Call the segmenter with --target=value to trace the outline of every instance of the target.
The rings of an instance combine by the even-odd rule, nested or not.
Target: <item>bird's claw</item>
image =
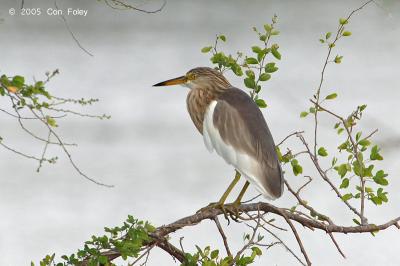
[[[240,203],[241,202],[235,202],[228,204],[224,204],[219,202],[215,202],[211,203],[205,207],[204,207],[200,209],[195,213],[197,213],[210,209],[219,209],[223,212],[224,216],[224,217],[228,222],[229,225],[230,221],[229,217],[230,218],[236,222],[238,222],[240,218],[241,218],[239,209]]]
[[[235,201],[235,202],[228,204],[224,206],[226,210],[229,215],[230,218],[236,222],[239,222],[239,219],[243,217],[240,216],[240,209],[239,211],[240,202]],[[224,217],[229,221],[226,216]]]

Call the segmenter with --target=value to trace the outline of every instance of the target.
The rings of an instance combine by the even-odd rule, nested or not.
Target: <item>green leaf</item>
[[[350,36],[353,34],[349,31],[344,31],[342,35],[343,36]]]
[[[51,126],[52,127],[58,127],[58,126],[55,119],[49,116],[46,116],[46,118],[47,124]]]
[[[357,142],[360,138],[362,134],[361,130],[360,133],[359,131],[356,135],[356,140]]]
[[[259,63],[257,59],[252,57],[247,57],[249,58],[246,58],[245,62],[248,64],[258,64]]]
[[[256,78],[255,77],[255,73],[251,70],[246,70],[246,72],[245,72],[247,77],[248,77],[252,79]]]
[[[367,139],[363,139],[359,141],[358,144],[364,147],[364,146],[368,146],[372,143]]]
[[[264,28],[267,33],[270,33],[272,30],[272,26],[270,24],[266,24],[265,23]]]
[[[278,50],[279,46],[275,44],[271,46],[271,52],[274,57],[279,60],[281,60],[281,55]]]
[[[255,83],[254,79],[247,77],[249,78],[245,78],[244,81],[244,83],[247,88],[254,89],[255,87]]]
[[[217,258],[219,254],[219,250],[213,250],[211,253],[210,258],[213,259]]]
[[[371,150],[370,157],[371,160],[383,160],[383,158],[379,153],[380,149],[379,148],[377,145],[374,145]]]
[[[291,162],[293,172],[295,176],[300,175],[298,174],[302,174],[303,170],[301,166],[302,165],[299,165],[297,160],[295,159],[294,158]]]
[[[389,182],[388,181],[385,177],[389,175],[387,174],[385,174],[383,170],[381,170],[377,171],[377,172],[373,178],[374,182],[378,184],[383,186],[387,186]]]
[[[263,52],[263,50],[258,46],[252,46],[252,50],[253,52],[258,54]]]
[[[105,265],[108,263],[108,257],[106,256],[101,255],[100,257],[99,255],[98,261],[100,264]]]
[[[255,101],[257,105],[261,108],[263,108],[267,107],[267,105],[263,99],[258,99]]]
[[[224,35],[219,35],[218,38],[224,42],[226,42],[226,36]]]
[[[270,79],[271,77],[271,75],[267,73],[262,73],[259,78],[260,81],[266,81]]]
[[[337,97],[337,93],[333,93],[325,97],[326,100],[331,100],[336,98]]]
[[[271,35],[279,35],[280,31],[276,30],[272,30],[274,31],[271,31]]]
[[[18,88],[22,88],[23,84],[24,86],[25,81],[24,77],[20,76],[16,75],[18,76],[14,76],[12,80],[11,85],[16,86]]]
[[[347,188],[349,185],[349,179],[348,178],[344,178],[342,181],[341,186],[340,184],[340,188]]]
[[[201,50],[202,53],[208,53],[212,48],[212,46],[206,46],[208,47],[203,47]]]
[[[318,150],[318,155],[323,156],[321,157],[326,157],[328,154],[325,148],[324,147],[320,147]]]
[[[255,246],[251,248],[253,252],[256,252],[254,253],[258,256],[261,256],[262,254],[262,252],[260,248]]]
[[[346,174],[348,171],[348,169],[347,164],[342,164],[340,165],[335,167],[334,169],[337,171],[341,178],[343,178]]]
[[[276,67],[274,62],[266,64],[265,68],[265,72],[268,73],[272,73],[277,71],[278,69],[278,67]]]
[[[353,199],[353,195],[350,193],[343,195],[342,198],[343,201],[347,201],[351,199],[352,197]]]
[[[336,64],[340,64],[343,58],[343,56],[341,56],[337,55],[334,60],[334,61]]]
[[[326,40],[330,38],[332,34],[331,32],[327,32],[325,36],[325,38]]]
[[[359,106],[360,111],[366,110],[364,109],[368,106],[364,104],[364,105]]]
[[[300,117],[302,118],[306,117],[309,113],[305,111],[304,111],[300,113]]]
[[[340,18],[339,21],[340,24],[343,25],[347,24],[348,22],[348,20],[344,18]]]

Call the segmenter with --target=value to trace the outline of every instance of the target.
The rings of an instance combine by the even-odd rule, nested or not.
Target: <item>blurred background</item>
[[[299,119],[299,114],[310,106],[309,99],[317,87],[326,50],[317,40],[327,32],[336,30],[339,18],[361,5],[362,1],[277,1],[227,1],[198,1],[168,0],[164,10],[155,14],[114,10],[97,1],[57,1],[60,9],[75,8],[88,9],[88,16],[66,16],[69,26],[82,45],[95,56],[89,56],[78,47],[60,17],[43,14],[39,16],[9,16],[8,9],[19,9],[20,1],[4,0],[0,2],[0,71],[9,75],[20,75],[39,80],[44,78],[44,73],[58,68],[62,72],[47,85],[56,96],[99,98],[101,103],[81,111],[112,115],[112,120],[102,121],[68,116],[59,122],[58,131],[65,141],[78,143],[71,153],[82,170],[98,180],[116,186],[112,189],[95,185],[78,175],[61,152],[52,146],[49,154],[61,156],[57,165],[46,165],[39,174],[35,172],[37,163],[0,148],[0,265],[29,265],[31,261],[37,262],[48,253],[69,254],[77,250],[91,235],[102,234],[104,226],[118,226],[129,214],[157,225],[166,224],[193,213],[210,202],[217,200],[233,177],[233,169],[215,154],[208,153],[186,110],[186,87],[153,88],[151,84],[181,75],[196,66],[211,66],[208,56],[200,53],[202,47],[214,42],[215,34],[226,34],[228,41],[221,49],[235,54],[238,49],[245,52],[258,41],[251,28],[269,22],[274,14],[278,14],[278,27],[281,33],[275,40],[280,46],[282,60],[276,64],[280,68],[265,85],[262,95],[270,106],[263,111],[276,142],[296,130],[305,130],[307,138],[312,136],[312,118]],[[323,96],[336,91],[340,96],[327,106],[345,116],[359,104],[368,105],[361,127],[365,133],[380,128],[374,139],[382,146],[385,159],[378,167],[389,172],[389,203],[378,208],[368,203],[366,211],[369,221],[378,224],[400,215],[400,192],[398,150],[400,146],[400,123],[398,107],[400,92],[398,85],[400,54],[400,2],[385,0],[369,5],[354,17],[347,27],[354,35],[340,41],[333,53],[344,55],[343,64],[329,66]],[[300,231],[306,249],[315,265],[400,265],[400,236],[398,230],[391,228],[376,235],[337,235],[337,239],[348,259],[342,259],[327,235],[321,232]],[[304,158],[300,158],[306,173],[316,177],[312,185],[305,191],[304,198],[341,224],[351,225],[352,215],[312,170]],[[188,228],[172,235],[172,242],[179,245],[179,238],[184,236],[183,243],[186,251],[194,251],[194,244],[222,247],[221,239],[213,223],[205,221],[194,228]],[[9,145],[22,151],[40,156],[43,145],[22,132],[16,120],[1,114],[0,119],[0,134]],[[296,265],[296,261],[283,247],[274,247],[254,265]],[[321,140],[332,154],[339,141],[333,129],[335,121],[325,116],[321,123]],[[227,232],[233,250],[240,247],[246,226],[232,223]],[[168,255],[160,251],[154,251],[147,265],[176,265]],[[26,1],[25,7],[54,8],[54,1]],[[273,204],[291,207],[294,201],[288,192]],[[145,9],[157,9],[163,2],[132,2]],[[299,253],[296,243],[290,233],[278,233]],[[286,179],[296,186],[304,181],[288,171]],[[244,89],[241,79],[226,74],[233,85]],[[298,149],[298,141],[294,139],[287,144]],[[249,190],[248,199],[257,193]],[[40,129],[32,127],[40,135]]]

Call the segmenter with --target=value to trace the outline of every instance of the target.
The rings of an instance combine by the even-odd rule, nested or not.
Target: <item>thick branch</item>
[[[398,217],[385,223],[379,225],[369,224],[357,226],[342,226],[334,224],[328,224],[304,217],[273,205],[265,202],[243,204],[238,207],[238,212],[259,212],[272,213],[279,216],[298,223],[308,228],[319,229],[327,233],[342,233],[346,234],[351,233],[356,233],[375,232],[379,230],[387,229],[388,227],[395,226],[400,229],[398,222],[400,221],[400,217]],[[192,215],[185,217],[167,225],[158,227],[155,232],[150,235],[155,241],[162,239],[170,234],[179,230],[185,227],[197,225],[204,220],[213,220],[224,212],[220,209],[210,208],[208,209],[204,209]],[[103,254],[113,260],[121,255],[116,251],[110,256]],[[151,245],[155,243],[151,241],[146,245]]]

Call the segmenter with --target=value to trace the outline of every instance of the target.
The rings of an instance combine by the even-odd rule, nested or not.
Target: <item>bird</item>
[[[203,138],[206,148],[211,152],[215,151],[220,156],[230,165],[234,167],[236,171],[235,177],[218,202],[209,205],[222,208],[229,194],[242,176],[247,180],[233,204],[238,207],[250,183],[267,199],[272,200],[279,198],[283,194],[284,186],[284,177],[273,138],[262,112],[252,98],[245,92],[231,85],[221,72],[209,67],[195,67],[182,76],[157,83],[153,86],[162,86],[181,85],[190,89],[186,99],[187,109],[193,123]]]

